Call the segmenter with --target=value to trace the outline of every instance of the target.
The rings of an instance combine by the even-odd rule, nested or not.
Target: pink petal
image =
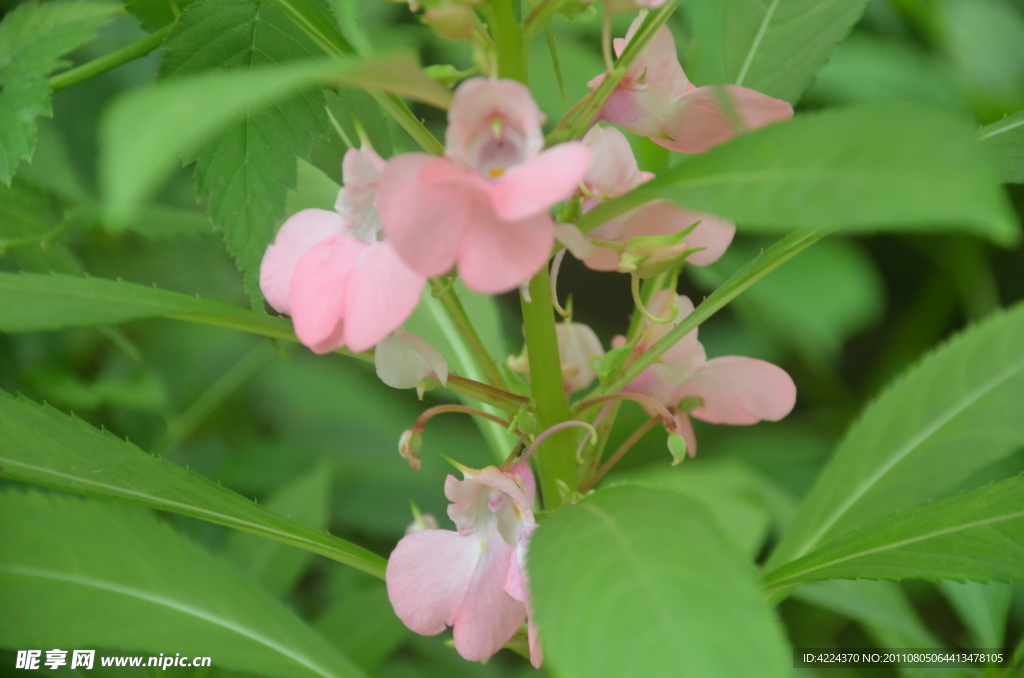
[[[601,198],[610,198],[617,197],[641,185],[644,181],[631,147],[625,136],[615,127],[594,125],[581,140],[590,148],[592,156],[590,168],[582,181],[592,193]]]
[[[448,114],[449,125],[446,134],[446,151],[448,156],[470,167],[477,167],[482,136],[491,134],[492,119],[499,118],[510,128],[521,141],[523,159],[533,157],[543,149],[544,142],[541,127],[545,118],[526,86],[513,80],[476,77],[465,80],[455,89],[453,101]]]
[[[279,230],[274,241],[267,249],[262,261],[260,271],[260,287],[269,304],[280,313],[290,314],[289,292],[295,267],[301,257],[315,244],[332,236],[345,233],[350,224],[335,212],[319,209],[307,209],[299,212],[289,218]]]
[[[762,420],[777,421],[788,415],[795,405],[796,387],[789,375],[783,369],[764,361],[740,356],[727,356],[710,360],[673,393],[677,401],[688,395],[695,395],[704,398],[705,405],[693,411],[692,415],[709,423],[739,425],[752,424]]]
[[[470,537],[461,537],[452,531],[427,529],[409,535],[400,540],[388,560],[385,576],[389,598],[396,614],[405,625],[415,632],[424,635],[436,635],[455,622],[459,608],[468,590],[480,556],[478,541]]]
[[[372,206],[376,194],[378,177],[386,165],[385,161],[372,150],[349,149],[345,154],[342,167],[343,171],[344,186],[339,192],[334,209],[339,213],[353,219],[357,224],[363,220]]]
[[[598,375],[596,370],[593,366],[594,359],[605,355],[604,350],[597,336],[590,327],[582,323],[572,323],[559,323],[556,327],[556,331],[561,363],[564,366],[575,366],[578,371],[573,375],[563,377],[566,389],[570,393],[588,387]]]
[[[451,160],[418,153],[397,156],[389,161],[378,181],[377,206],[386,240],[412,269],[425,276],[440,275],[450,270],[455,262],[460,240],[471,221],[473,205],[481,199],[476,191],[467,192],[463,186],[430,184],[421,176],[454,164]]]
[[[591,151],[581,142],[567,142],[553,147],[522,163],[511,167],[490,185],[493,209],[499,218],[506,221],[516,221],[546,213],[555,203],[568,198],[575,192],[590,166]]]
[[[563,245],[578,259],[582,260],[594,254],[601,249],[591,243],[578,227],[572,224],[564,223],[555,223],[555,238]]]
[[[469,541],[480,551],[468,589],[456,612],[454,623],[454,641],[457,650],[462,657],[471,661],[482,661],[492,656],[513,636],[526,619],[526,607],[509,595],[504,588],[511,563],[515,555],[515,548],[492,532],[485,543],[475,535],[462,538]]]
[[[719,259],[731,243],[736,231],[735,222],[706,213],[693,212],[681,207],[676,208],[689,214],[681,219],[691,222],[700,220],[699,224],[685,239],[685,244],[692,247],[700,247],[704,249],[691,255],[686,259],[687,263],[698,266],[710,265]]]
[[[290,288],[289,302],[296,334],[302,343],[318,354],[328,353],[342,346],[345,327],[346,303],[346,288],[349,283],[349,277],[361,254],[367,249],[368,245],[344,236],[333,236],[317,243],[304,254],[296,265]]]
[[[470,290],[487,294],[496,294],[509,291],[526,282],[545,265],[554,244],[554,228],[552,220],[547,214],[540,214],[531,218],[512,222],[499,220],[486,206],[480,206],[473,214],[474,219],[466,230],[458,250],[459,275]]]
[[[406,332],[398,332],[378,343],[374,353],[374,359],[377,376],[386,384],[396,389],[407,389],[416,387],[422,379],[434,375],[444,386],[447,382],[448,365],[443,355],[418,335]]]
[[[788,103],[746,88],[731,85],[698,87],[683,95],[678,101],[672,114],[663,121],[668,138],[651,138],[655,143],[674,151],[685,153],[703,152],[733,137],[740,132],[757,129],[773,122],[790,118],[793,114],[792,106]],[[722,100],[732,100],[730,105]]]
[[[411,314],[418,303],[426,278],[408,267],[398,256],[388,242],[375,242],[361,254],[350,275],[345,295],[346,322],[344,332],[345,343],[352,351],[359,352],[370,348],[400,326]]]

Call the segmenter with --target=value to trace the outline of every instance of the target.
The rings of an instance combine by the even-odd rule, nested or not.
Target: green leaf
[[[242,532],[232,532],[225,545],[224,557],[275,597],[283,597],[289,593],[312,559],[311,553],[273,541]],[[309,472],[278,487],[263,505],[265,509],[318,531],[322,531],[327,527],[329,512],[329,498],[333,469],[330,464],[320,463]]]
[[[771,508],[780,495],[773,493],[766,480],[758,476],[742,463],[731,459],[690,461],[682,467],[654,467],[613,477],[614,485],[625,484],[670,490],[700,501],[712,512],[721,531],[753,562],[767,538],[772,521]]]
[[[992,150],[996,157],[1003,180],[1009,183],[1024,183],[1024,111],[1020,111],[997,122],[984,127],[979,131],[979,137],[983,144]]]
[[[801,584],[794,592],[794,598],[806,603],[838,613],[862,624],[867,632],[884,648],[938,648],[943,646],[924,625],[898,584],[881,581],[854,581],[834,580]]]
[[[781,626],[761,599],[753,568],[717,529],[713,518],[700,503],[669,491],[622,486],[600,491],[576,505],[564,507],[545,520],[531,541],[528,566],[537,620],[547,660],[560,675],[594,678],[632,676],[681,678],[685,677],[788,676],[790,660]]]
[[[369,578],[352,570],[338,570],[334,578],[339,599],[315,620],[314,627],[338,648],[340,652],[365,671],[373,671],[404,641],[412,634],[396,616],[389,600],[385,584],[377,580],[361,581]]]
[[[866,9],[869,0],[690,0],[685,4],[693,24],[694,38],[687,64],[688,75],[697,85],[736,84],[794,103],[812,83],[815,75]]]
[[[796,349],[814,365],[827,365],[838,356],[847,340],[880,319],[885,305],[884,283],[876,265],[866,251],[854,242],[832,239],[821,242],[737,299],[732,308],[766,336]],[[687,267],[688,273],[705,289],[714,290],[759,253],[757,243],[740,241],[732,244],[729,249],[715,264],[705,267]]]
[[[174,22],[180,13],[199,0],[123,0],[126,11],[137,19],[145,31],[152,33]]]
[[[50,408],[0,392],[0,476],[71,492],[126,501],[223,525],[317,553],[383,578],[385,560],[360,547],[267,511],[242,496],[172,463],[149,455],[130,443]]]
[[[222,303],[140,285],[96,278],[84,278],[62,275],[0,273],[0,332],[14,333],[53,330],[65,328],[113,324],[144,318],[166,317],[233,328],[275,338],[296,341],[291,325],[286,319],[264,315]]]
[[[387,159],[394,153],[386,115],[374,98],[365,91],[349,88],[338,88],[337,91],[325,90],[324,95],[330,123],[326,136],[316,139],[309,160],[339,185],[343,182],[341,170],[344,154],[350,143],[359,148],[360,137],[355,122],[360,125],[378,154]]]
[[[281,678],[340,677],[364,675],[291,612],[218,560],[145,511],[97,501],[9,489],[0,495],[0,513],[5,516],[4,538],[0,546],[0,595],[5,613],[0,619],[0,637],[11,647],[96,647],[151,653],[167,652],[169,648],[187,655],[211,656],[220,667]]]
[[[1012,478],[971,492],[913,508],[872,523],[862,525],[860,529],[830,542],[805,556],[771,571],[764,577],[765,584],[774,589],[798,582],[831,579],[907,579],[1004,582],[1024,579],[1024,475]]]
[[[58,271],[64,273],[77,273],[82,269],[74,256],[58,238],[62,230],[60,213],[53,201],[44,193],[22,181],[20,176],[13,179],[9,187],[0,184],[0,263],[11,261],[16,269],[30,271]]]
[[[581,218],[580,227],[585,231],[657,197],[735,220],[745,232],[788,232],[794,229],[843,228],[859,232],[969,232],[1008,246],[1020,240],[1020,227],[1007,202],[994,166],[977,144],[975,132],[966,121],[949,112],[905,103],[863,105],[800,115],[791,120],[742,135],[707,152],[687,157],[683,162],[630,193],[596,207]]]
[[[52,71],[67,65],[60,57],[92,39],[97,29],[108,22],[119,4],[97,0],[72,0],[48,2],[26,2],[7,12],[0,23],[0,183],[9,184],[19,162],[31,157],[35,145],[36,117],[51,115],[49,87],[43,78]]]
[[[941,495],[974,472],[1024,446],[1024,429],[1017,424],[1024,415],[1024,305],[1019,305],[960,334],[920,362],[873,402],[846,434],[769,563],[778,566],[870,522]]]
[[[938,584],[940,590],[951,604],[970,633],[970,641],[974,647],[985,648],[1002,648],[1004,639],[1013,590],[1011,586],[997,583],[985,584],[970,582],[943,581]]]

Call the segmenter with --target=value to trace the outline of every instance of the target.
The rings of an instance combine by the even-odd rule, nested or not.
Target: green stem
[[[539,33],[553,16],[564,4],[564,0],[543,0],[537,6],[532,9],[524,20],[522,32],[524,45],[528,45]]]
[[[785,237],[740,270],[710,295],[688,316],[675,326],[625,370],[620,377],[608,385],[595,390],[592,396],[596,397],[618,392],[649,367],[656,363],[664,353],[681,339],[751,286],[783,263],[833,231],[833,228],[821,228],[808,231],[798,231]]]
[[[551,146],[562,142],[576,139],[583,135],[593,122],[608,98],[614,91],[636,59],[656,33],[678,7],[678,0],[673,0],[648,16],[628,44],[598,87],[581,99],[559,123],[557,127],[546,138],[547,145]]]
[[[512,416],[517,414],[521,406],[529,403],[529,399],[510,392],[499,389],[480,382],[453,374],[449,374],[447,382],[447,389],[499,409]]]
[[[601,478],[645,435],[658,424],[660,420],[660,416],[654,416],[633,433],[586,482],[581,485],[580,491],[584,492],[594,487]]]
[[[521,27],[515,13],[512,0],[493,0],[490,4],[492,19],[490,28],[496,44],[500,77],[513,79],[526,84],[528,80],[528,71],[525,46]]]
[[[184,412],[169,421],[165,437],[151,450],[154,455],[164,455],[179,445],[221,405],[234,393],[266,366],[273,358],[275,353],[269,343],[259,339],[259,343],[200,395]]]
[[[546,265],[530,282],[531,301],[521,300],[526,339],[529,355],[530,376],[539,428],[545,430],[572,418],[562,376],[548,271]],[[545,441],[535,459],[540,480],[544,505],[548,511],[558,507],[561,501],[560,482],[574,492],[578,482],[575,458],[575,433],[562,430]]]
[[[425,126],[412,112],[406,104],[396,95],[383,92],[374,92],[369,92],[382,108],[395,119],[398,124],[404,129],[423,150],[431,154],[438,155],[444,155],[444,146]]]
[[[505,391],[509,390],[508,385],[493,359],[480,338],[459,299],[453,287],[449,286],[439,297],[450,319],[461,334],[470,351],[475,364],[490,385]],[[441,289],[441,284],[436,280],[431,280],[435,293]]]
[[[66,88],[103,73],[123,64],[146,55],[158,47],[166,36],[172,29],[175,24],[170,24],[135,42],[111,53],[54,76],[47,80],[51,90],[55,91]]]

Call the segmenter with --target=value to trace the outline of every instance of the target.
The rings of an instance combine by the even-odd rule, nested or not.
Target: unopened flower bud
[[[423,16],[423,22],[442,36],[454,40],[466,40],[470,38],[477,20],[473,9],[458,2],[448,2],[439,7],[427,10]]]
[[[404,533],[406,536],[426,530],[434,530],[439,529],[439,525],[435,517],[431,514],[420,514],[418,510],[414,510],[414,521],[408,525]]]
[[[410,429],[403,432],[400,438],[399,445],[399,451],[402,457],[406,459],[413,470],[418,470],[422,467],[422,462],[418,455],[420,449],[422,444],[422,433],[414,429]]]
[[[438,64],[429,66],[424,69],[426,75],[446,87],[450,88],[457,84],[462,77],[462,73],[454,66],[450,64]]]
[[[675,466],[682,462],[687,456],[687,444],[683,436],[676,432],[670,432],[667,439],[667,446],[673,458],[672,466]]]

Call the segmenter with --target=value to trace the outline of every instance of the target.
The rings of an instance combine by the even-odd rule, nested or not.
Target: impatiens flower
[[[543,151],[542,115],[526,86],[514,81],[474,78],[464,81],[455,91],[446,138],[446,158],[417,153],[402,155],[389,161],[379,180],[377,206],[388,241],[411,268],[425,276],[442,275],[457,265],[460,277],[470,289],[485,293],[506,292],[527,281],[548,259],[554,240],[554,226],[548,210],[556,203],[571,196],[589,167],[590,153],[581,142],[568,142]]]
[[[671,150],[684,153],[703,152],[743,131],[756,129],[773,122],[790,118],[794,112],[790,104],[747,88],[731,85],[697,87],[689,82],[678,60],[674,39],[670,30],[662,25],[634,62],[605,104],[600,115],[602,119],[625,128]],[[616,39],[613,46],[620,55],[643,21],[639,17],[633,22],[625,39]],[[607,72],[589,82],[589,86],[594,89],[606,77]]]
[[[696,442],[689,415],[713,424],[748,425],[764,420],[777,421],[789,414],[795,404],[796,388],[790,376],[783,369],[764,361],[745,357],[729,356],[708,359],[694,329],[663,354],[660,361],[644,371],[623,390],[651,397],[675,412],[678,430],[686,441],[690,456],[696,453]],[[688,297],[678,297],[670,290],[662,290],[652,299],[651,311],[663,315],[673,303],[679,305],[679,314],[672,323],[658,324],[645,320],[643,332],[633,350],[633,356],[642,354],[695,309]],[[617,337],[612,344],[617,347],[625,344],[624,337]]]
[[[385,384],[398,389],[416,388],[421,400],[430,379],[435,387],[439,383],[443,386],[447,385],[448,365],[443,355],[418,335],[406,332],[398,332],[381,341],[375,349],[374,358],[376,373]]]
[[[598,375],[593,362],[606,354],[595,332],[587,325],[574,322],[557,323],[556,333],[564,385],[568,394],[585,388],[590,385]],[[511,370],[524,374],[529,374],[529,361],[526,346],[520,356],[510,358],[508,363]]]
[[[373,187],[376,171],[384,163],[374,152],[350,149],[346,154],[344,164],[346,185],[338,196],[338,213],[320,209],[303,209],[286,221],[265,253],[260,269],[260,287],[266,299],[275,310],[291,316],[298,339],[316,353],[327,353],[343,346],[357,352],[369,349],[402,324],[415,308],[425,281],[424,276],[410,269],[386,242],[379,240],[379,227],[373,203]]]
[[[425,635],[434,635],[452,625],[456,650],[467,660],[482,661],[496,653],[515,633],[527,618],[526,597],[516,549],[523,547],[536,526],[532,511],[535,489],[533,474],[525,462],[518,462],[506,472],[493,466],[478,470],[461,467],[464,481],[449,475],[445,484],[445,494],[452,503],[448,509],[449,517],[456,523],[457,532],[427,528],[404,537],[389,557],[386,573],[388,594],[397,616],[413,631]],[[510,573],[514,565],[518,574]]]
[[[586,235],[570,224],[557,224],[556,237],[590,269],[602,271],[625,270],[636,257],[636,253],[628,251],[627,243],[632,239],[671,235],[696,225],[694,229],[677,242],[667,244],[653,256],[658,259],[669,259],[686,248],[703,248],[685,258],[688,263],[699,266],[712,264],[722,255],[733,239],[735,226],[733,222],[713,215],[694,211],[663,200],[655,200],[603,224]],[[590,195],[584,201],[584,208],[589,208],[602,201],[623,195],[654,176],[649,173],[641,172],[628,141],[620,131],[612,127],[594,126],[583,139],[591,150],[594,161],[582,183]]]

